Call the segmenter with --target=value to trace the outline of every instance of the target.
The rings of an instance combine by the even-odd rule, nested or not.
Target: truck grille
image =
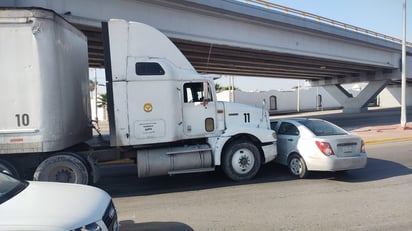
[[[108,207],[105,212],[103,217],[103,221],[105,224],[109,231],[117,231],[118,229],[117,213],[115,208],[113,202],[111,201]]]

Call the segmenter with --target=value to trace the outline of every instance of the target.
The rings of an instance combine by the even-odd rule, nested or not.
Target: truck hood
[[[224,104],[225,116],[229,124],[241,124],[243,127],[260,128],[270,129],[269,114],[267,109],[255,107],[248,105],[230,102],[221,102]],[[232,125],[227,125],[230,126]]]
[[[29,185],[22,191],[7,201],[0,205],[0,230],[6,229],[9,230],[71,230],[101,220],[104,212],[112,199],[107,193],[100,189],[84,185],[43,182],[29,182]]]

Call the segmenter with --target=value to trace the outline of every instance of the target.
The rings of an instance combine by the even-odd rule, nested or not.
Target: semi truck
[[[265,107],[260,108],[217,100],[213,76],[199,74],[176,46],[160,31],[143,23],[114,19],[102,23],[109,131],[107,135],[93,135],[90,99],[87,37],[58,14],[50,10],[37,8],[2,8],[0,12],[0,106],[1,110],[0,129],[0,170],[27,179],[88,184],[96,183],[99,178],[99,165],[110,161],[126,159],[135,164],[139,178],[143,177],[212,171],[219,167],[231,179],[237,181],[251,179],[256,175],[263,164],[272,161],[276,156],[276,133],[270,129],[269,113]]]

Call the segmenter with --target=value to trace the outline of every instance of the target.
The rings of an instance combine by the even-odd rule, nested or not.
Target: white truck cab
[[[217,101],[213,79],[200,75],[171,41],[162,33],[150,26],[140,23],[121,20],[110,20],[104,27],[107,34],[106,53],[106,76],[108,84],[108,99],[113,102],[109,108],[109,117],[111,128],[111,146],[127,146],[155,144],[159,146],[167,144],[166,148],[153,147],[137,150],[137,161],[139,176],[147,176],[213,170],[216,165],[221,165],[231,179],[240,180],[254,177],[261,164],[273,160],[276,156],[276,136],[270,128],[268,112],[263,108],[256,108],[240,104]],[[177,165],[169,165],[170,161]],[[178,142],[177,147],[172,144]]]

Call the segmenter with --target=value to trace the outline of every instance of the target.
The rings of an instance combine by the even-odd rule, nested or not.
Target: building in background
[[[268,91],[250,92],[245,92],[240,90],[228,91],[223,91],[217,94],[218,100],[225,101],[231,101],[232,98],[234,102],[242,103],[258,107],[262,107],[264,100],[266,109],[268,109],[271,115],[297,112],[302,111],[309,111],[324,110],[339,109],[343,107],[327,92],[321,87],[314,87],[312,88],[297,88],[287,91],[272,90]],[[401,89],[399,85],[388,85],[377,97],[374,101],[370,102],[370,106],[376,106],[382,108],[400,107],[401,101]],[[354,96],[355,98],[365,85],[357,84],[346,90]],[[407,89],[407,106],[412,106],[412,88],[410,85]]]
[[[255,92],[246,92],[239,90],[234,90],[232,98],[230,91],[224,91],[217,94],[218,100],[225,101],[230,101],[230,98],[234,99],[235,102],[242,103],[258,107],[262,107],[264,105],[272,115],[278,114],[289,113],[300,111],[328,110],[341,108],[341,105],[322,88],[309,88],[297,89],[286,91],[275,90]]]
[[[378,99],[379,106],[383,108],[398,107],[402,106],[401,105],[401,89],[400,85],[389,85],[379,94]],[[412,86],[408,85],[407,84],[406,93],[406,105],[408,106],[412,106]]]

